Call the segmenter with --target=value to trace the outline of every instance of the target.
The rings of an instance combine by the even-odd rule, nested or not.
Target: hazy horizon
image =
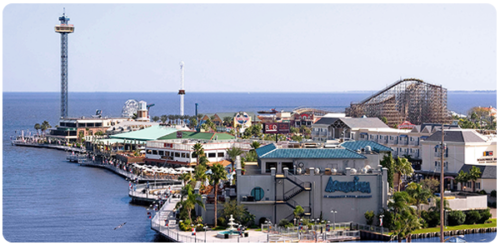
[[[3,9],[3,92],[60,92],[60,35],[54,31],[64,7],[70,23],[75,25],[75,33],[69,34],[68,63],[68,91],[73,92],[177,92],[180,87],[180,60],[185,63],[185,90],[187,94],[194,92],[329,92],[378,91],[403,78],[416,78],[432,84],[441,85],[451,91],[496,90],[496,8],[489,4],[10,4]]]

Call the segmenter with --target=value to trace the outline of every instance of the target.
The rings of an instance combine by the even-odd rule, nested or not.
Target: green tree
[[[387,118],[385,117],[381,117],[381,121],[385,123],[386,125],[387,123]]]
[[[225,126],[231,126],[233,118],[231,117],[226,116],[226,117],[223,118],[223,122]]]
[[[420,228],[421,227],[419,218],[418,218],[414,209],[410,207],[411,202],[411,198],[407,192],[395,192],[392,198],[388,205],[389,209],[391,209],[394,215],[393,222],[394,233],[398,240],[398,242],[401,242],[402,238],[406,237],[411,234],[412,231]]]
[[[162,124],[165,124],[168,119],[167,115],[161,115],[160,118],[160,122],[161,120]]]
[[[301,217],[304,213],[304,209],[299,205],[297,206],[296,206],[293,212],[295,218],[297,218],[297,219]]]
[[[243,219],[246,214],[246,210],[244,206],[245,205],[238,205],[237,201],[236,200],[232,200],[223,204],[222,217],[223,217],[227,220],[229,220],[231,215],[233,215],[233,217],[237,223],[242,223]]]
[[[133,113],[132,117],[131,118],[135,120],[136,120],[138,116],[137,113]]]
[[[227,178],[227,173],[222,165],[218,163],[215,163],[211,168],[212,172],[211,176],[210,174],[211,181],[214,187],[214,198],[215,196],[214,205],[214,217],[218,217],[217,214],[217,202],[218,198],[217,191],[219,183],[222,180],[226,180]],[[214,226],[217,227],[217,219],[214,218],[215,223]]]
[[[204,181],[206,177],[205,171],[206,172],[207,170],[206,165],[202,165],[200,164],[195,167],[194,175],[194,179],[198,181]]]
[[[152,119],[153,122],[156,122],[160,120],[161,119],[157,116],[153,116]]]
[[[387,180],[390,188],[394,188],[394,171],[395,161],[393,157],[391,152],[387,153],[386,153],[382,160],[381,159],[380,163],[383,167],[387,168],[387,175],[388,173]]]
[[[371,225],[373,224],[374,216],[374,211],[366,211],[364,215],[366,220],[367,225]]]
[[[469,170],[468,177],[469,180],[472,181],[473,187],[473,192],[475,192],[476,191],[476,187],[475,182],[476,184],[477,179],[481,177],[481,173],[480,169],[475,166],[471,166],[473,167]]]
[[[460,183],[462,188],[466,185],[465,184],[469,181],[469,175],[462,170],[461,170],[458,175],[459,176],[455,177],[455,181],[458,183]]]
[[[398,175],[398,181],[399,179],[398,187],[398,191],[400,191],[400,187],[402,183],[402,177],[403,175],[407,176],[411,176],[413,173],[413,169],[410,162],[405,158],[397,157],[396,163],[395,163],[394,167],[395,171]]]
[[[253,141],[251,144],[252,148],[255,150],[261,146],[261,144],[257,141]]]
[[[465,222],[466,216],[462,211],[458,210],[456,211],[451,211],[448,215],[448,225],[453,226],[461,225]]]
[[[198,124],[198,119],[197,121],[196,117],[191,117],[189,120],[189,125],[191,128],[195,128]]]
[[[192,149],[194,154],[197,158],[197,165],[201,164],[200,163],[200,156],[204,156],[205,155],[203,147],[204,146],[200,143],[198,142],[194,145],[193,145]]]
[[[427,200],[433,196],[429,189],[426,189],[422,187],[422,185],[415,183],[410,183],[406,189],[406,191],[413,200],[413,202],[417,207],[417,213],[420,218],[420,204],[428,204]]]
[[[189,173],[184,173],[180,175],[179,175],[178,179],[184,181],[182,182],[186,185],[191,179],[191,174]]]
[[[201,200],[201,195],[192,193],[192,191],[189,191],[187,196],[186,200],[179,202],[176,205],[176,209],[180,207],[186,210],[188,214],[189,219],[192,223],[191,211],[194,209],[195,205],[198,205],[205,209],[204,203]]]
[[[41,129],[41,125],[38,123],[37,122],[34,126],[34,128],[37,132],[38,136],[39,134],[39,130]]]
[[[299,129],[295,127],[290,127],[290,133],[295,134],[299,133]]]
[[[438,188],[440,184],[438,180],[434,179],[427,178],[429,179],[425,179],[421,181],[420,182],[420,183],[424,189],[428,189],[431,193],[435,193],[438,192]]]
[[[231,163],[232,169],[234,169],[234,163],[236,159],[236,157],[241,155],[243,152],[241,148],[238,148],[234,146],[233,147],[227,150],[227,155],[229,156]]]

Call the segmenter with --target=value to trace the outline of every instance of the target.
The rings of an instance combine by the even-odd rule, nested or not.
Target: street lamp
[[[207,239],[206,236],[207,232],[206,232],[208,227],[205,223],[205,226],[203,227],[205,231],[205,243],[207,243]]]
[[[384,215],[382,213],[380,216],[380,221],[381,231],[382,236],[383,234],[383,219]]]
[[[296,226],[296,220],[298,219],[294,218],[294,226]]]
[[[337,211],[335,210],[331,210],[331,212],[334,216],[333,224],[334,228],[335,230],[336,228],[336,226],[335,223],[336,225],[335,218]]]

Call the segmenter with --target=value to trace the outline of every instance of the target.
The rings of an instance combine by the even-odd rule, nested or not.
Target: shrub
[[[191,229],[191,222],[188,218],[187,220],[183,220],[185,221],[179,223],[179,228],[183,231],[190,231]]]
[[[265,223],[267,219],[266,217],[261,217],[259,220],[259,226]]]
[[[428,226],[429,227],[435,227],[439,225],[440,223],[440,217],[439,212],[427,211],[422,211],[421,213],[421,217],[424,219]]]
[[[285,227],[290,224],[290,221],[286,219],[281,219],[283,220],[280,220],[278,225],[281,227]]]
[[[453,211],[448,214],[448,225],[453,226],[461,225],[465,222],[466,216],[462,211]]]
[[[466,216],[466,224],[474,224],[478,222],[481,218],[481,216],[479,212],[475,210],[471,210],[473,211],[469,211]]]
[[[496,206],[496,202],[488,202],[488,207],[495,208],[496,208],[497,204]]]
[[[374,218],[374,212],[372,211],[366,211],[364,215],[366,220],[366,224],[368,225],[372,225]]]
[[[496,197],[496,190],[492,190],[490,194],[491,197]]]
[[[487,208],[487,209],[479,211],[479,213],[481,216],[480,220],[479,221],[480,224],[482,224],[486,222],[486,221],[492,217],[492,215],[490,211],[490,208]]]
[[[226,219],[223,217],[219,217],[217,220],[217,224],[220,226],[226,226]]]
[[[487,195],[486,191],[485,190],[481,190],[476,193],[483,195]]]

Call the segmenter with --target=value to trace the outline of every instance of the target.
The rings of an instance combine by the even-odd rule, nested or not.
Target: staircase
[[[294,187],[283,194],[283,200],[276,200],[276,204],[285,204],[291,208],[294,209],[300,204],[291,199],[304,191],[311,191],[311,186],[313,185],[309,182],[304,182],[299,179],[295,176],[294,176],[290,172],[287,176],[282,175],[277,178],[285,179],[289,181],[295,185],[295,187]],[[304,210],[304,216],[310,216],[311,214],[311,208],[307,206],[306,207],[302,206]],[[287,217],[286,219],[293,220],[294,217],[292,212],[292,214]]]

